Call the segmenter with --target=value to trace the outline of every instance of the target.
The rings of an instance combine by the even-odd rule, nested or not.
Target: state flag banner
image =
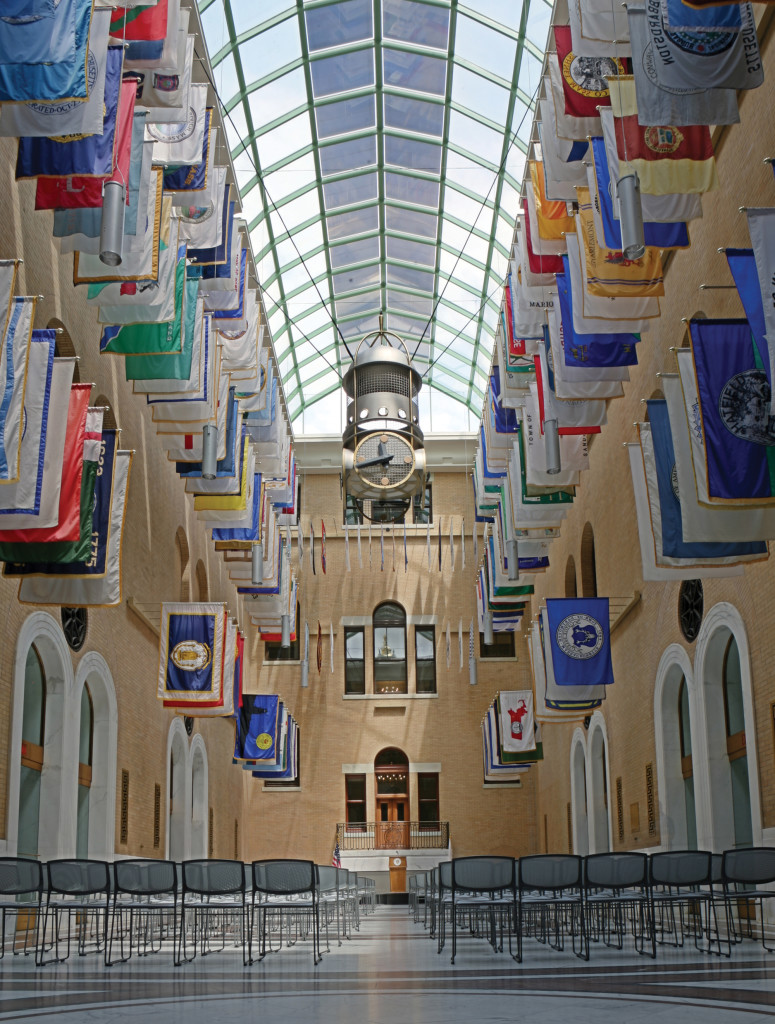
[[[634,78],[610,79],[611,95],[611,108],[614,119],[619,177],[637,171],[641,191],[653,195],[705,193],[719,186],[709,128],[705,126],[643,126],[639,124]]]
[[[47,48],[52,38],[35,24],[28,25],[4,21],[4,27],[14,34],[6,37],[5,49],[8,62],[0,62],[0,103],[11,102],[86,101],[89,93],[90,73],[88,57],[88,47],[94,0],[75,0],[75,25],[63,25],[65,32],[62,43],[69,48],[72,42],[74,48],[63,60],[38,62],[41,46]],[[31,33],[22,42],[17,32]],[[61,13],[69,13],[66,5]]]
[[[544,240],[562,241],[566,232],[573,230],[573,219],[568,213],[567,203],[560,201],[550,201],[546,195],[543,167],[540,161],[533,160],[529,162],[531,182],[533,186],[533,191],[538,233]]]
[[[589,686],[610,685],[614,683],[610,644],[609,605],[608,598],[594,598],[572,599],[547,599],[546,605],[552,661],[556,683],[560,686]]]
[[[683,0],[665,0],[662,7],[665,28],[677,32],[694,32],[698,31],[711,32],[738,32],[742,30],[741,4],[732,0],[714,0],[715,6],[696,8],[683,2]]]
[[[277,695],[265,694],[243,694],[243,702],[235,721],[235,738],[234,759],[235,763],[256,762],[272,762],[277,760],[277,746],[282,708],[282,703]]]
[[[157,696],[161,700],[174,700],[195,705],[199,701],[211,701],[221,698],[224,636],[227,616],[225,606],[219,603],[180,603],[162,603],[160,631],[160,658]]]
[[[646,247],[644,255],[638,259],[628,260],[620,249],[604,247],[597,242],[590,192],[585,188],[578,188],[579,213],[576,217],[576,231],[580,244],[580,252],[583,259],[586,291],[594,295],[609,297],[642,296],[661,296],[665,294],[662,263],[660,251],[653,247]]]
[[[3,394],[0,403],[0,485],[18,482],[19,477],[25,398],[33,319],[36,301],[33,297],[11,297],[16,274],[16,262],[1,267],[3,296],[8,301],[0,302],[0,315],[4,318],[5,328],[0,351],[0,379],[3,385]]]
[[[618,75],[627,73],[627,68],[619,58],[587,56],[574,53],[570,25],[554,25],[556,56],[561,71],[565,114],[578,117],[598,117],[598,106],[610,104],[609,88],[606,79]]]
[[[160,0],[154,5],[127,5],[116,9],[112,14],[110,30],[112,36],[124,40],[157,41],[164,40],[167,30],[168,6],[168,0]]]
[[[775,505],[775,423],[771,411],[771,387],[766,373],[767,353],[758,351],[749,323],[745,320],[709,320],[690,320],[690,335],[705,452],[708,498],[712,502]]]
[[[55,64],[74,60],[76,48],[75,36],[77,8],[84,0],[59,0],[43,14],[39,4],[37,9],[24,9],[20,12],[14,12],[15,3],[11,3],[11,12],[4,10],[9,5],[4,2],[0,24],[0,65],[14,65],[18,63],[41,64]]]
[[[500,691],[499,698],[501,718],[500,729],[502,749],[514,754],[536,749],[533,698],[532,690],[519,690],[517,691]]]

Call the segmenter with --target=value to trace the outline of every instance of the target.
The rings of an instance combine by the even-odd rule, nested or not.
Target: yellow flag
[[[248,486],[248,464],[247,449],[248,443],[246,439],[246,447],[242,461],[242,471],[240,489],[240,493],[236,495],[195,495],[194,500],[195,511],[234,511],[245,510],[247,506]]]
[[[540,237],[547,240],[561,240],[565,234],[575,230],[573,218],[568,216],[567,204],[563,201],[553,201],[546,198],[542,163],[538,161],[530,161],[530,173],[534,193],[537,224]]]
[[[647,247],[643,257],[637,260],[627,260],[621,251],[612,250],[599,245],[595,231],[593,211],[589,189],[577,187],[579,210],[577,225],[585,271],[586,287],[590,294],[608,297],[639,296],[661,296],[665,294],[660,249]]]

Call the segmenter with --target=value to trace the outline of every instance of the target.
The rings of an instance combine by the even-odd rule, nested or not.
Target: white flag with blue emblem
[[[11,303],[10,296],[16,269],[16,262],[0,266],[0,311],[5,327],[0,354],[0,382],[2,386],[2,398],[0,402],[0,485],[14,482],[19,479],[23,412],[28,371],[28,361],[32,332],[32,325],[36,302],[35,298],[15,298]]]
[[[610,647],[609,598],[557,599],[547,599],[547,620],[555,678],[558,686],[574,686],[609,685],[614,682]]]

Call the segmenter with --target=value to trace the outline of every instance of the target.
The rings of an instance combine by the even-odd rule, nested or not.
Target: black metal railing
[[[449,822],[384,822],[380,821],[360,823],[337,823],[337,840],[341,851],[365,850],[426,849],[446,849],[449,844]]]

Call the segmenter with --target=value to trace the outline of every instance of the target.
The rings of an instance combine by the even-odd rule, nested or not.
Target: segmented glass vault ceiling
[[[538,83],[552,7],[544,0],[250,0],[198,0],[202,22],[226,122],[228,136],[291,417],[305,431],[335,432],[341,428],[341,373],[362,335],[377,328],[380,312],[387,328],[404,338],[425,381],[421,423],[426,430],[459,430],[473,427],[480,414],[502,295],[532,117],[532,98]]]

